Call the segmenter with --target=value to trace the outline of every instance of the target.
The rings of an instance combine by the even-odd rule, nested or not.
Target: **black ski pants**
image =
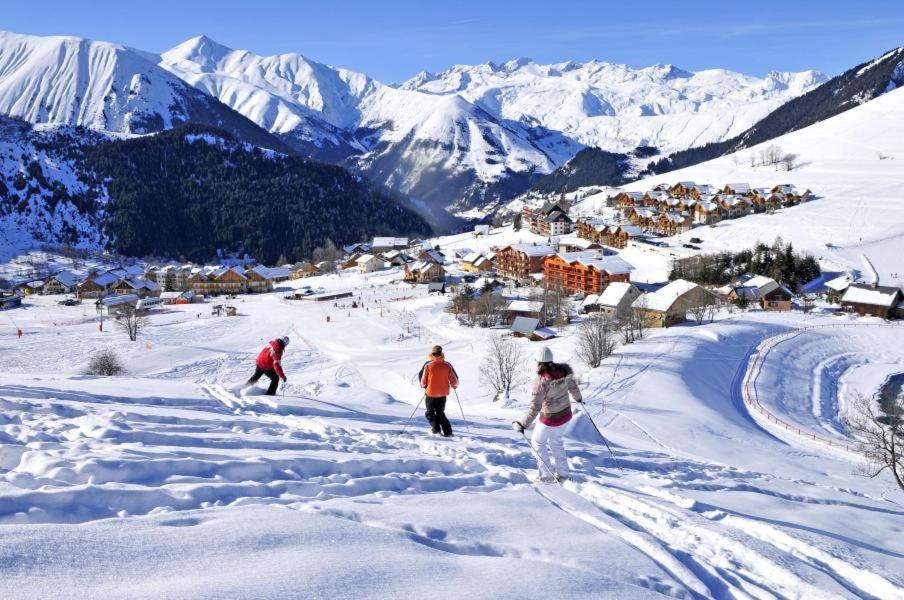
[[[445,414],[446,397],[432,397],[426,396],[426,419],[430,422],[433,433],[441,433],[447,437],[452,435],[452,429],[451,424]]]
[[[266,394],[271,396],[276,394],[279,382],[279,377],[274,369],[264,370],[257,366],[254,373],[247,383],[249,385],[254,385],[264,374],[271,380]]]

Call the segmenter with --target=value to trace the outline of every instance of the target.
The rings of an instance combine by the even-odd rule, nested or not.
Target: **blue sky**
[[[120,43],[151,51],[163,51],[201,32],[230,47],[247,49],[260,54],[299,52],[314,60],[362,71],[385,82],[402,81],[422,70],[441,70],[457,63],[502,62],[510,58],[529,57],[539,62],[584,61],[592,58],[638,66],[667,62],[689,70],[721,67],[761,76],[771,70],[802,70],[810,67],[833,75],[904,43],[904,0],[870,0],[858,2],[836,0],[672,1],[538,1],[501,2],[463,0],[442,2],[432,0],[304,1],[159,0],[143,3],[115,0],[24,2],[20,0],[0,0],[0,28],[23,33],[75,35]]]

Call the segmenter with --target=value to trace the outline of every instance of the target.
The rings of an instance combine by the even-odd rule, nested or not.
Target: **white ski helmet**
[[[283,346],[284,347],[288,346],[290,340],[288,336],[283,336],[280,340]]]
[[[553,355],[551,350],[547,346],[543,346],[537,350],[536,359],[538,363],[549,363],[553,362]]]

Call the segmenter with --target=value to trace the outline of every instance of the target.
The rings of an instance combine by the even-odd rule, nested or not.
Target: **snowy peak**
[[[194,64],[205,70],[214,70],[217,63],[233,50],[219,43],[204,35],[201,35],[190,39],[178,45],[161,55],[162,61],[176,63],[184,60]]]

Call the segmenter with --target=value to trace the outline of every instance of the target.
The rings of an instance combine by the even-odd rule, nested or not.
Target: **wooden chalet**
[[[547,245],[539,245],[521,244],[507,246],[496,251],[495,260],[497,271],[507,277],[520,280],[528,279],[531,274],[543,272],[543,258],[556,254],[555,249]]]
[[[687,312],[694,304],[709,302],[715,302],[715,295],[695,283],[680,279],[676,279],[657,291],[639,296],[632,304],[632,308],[643,316],[649,327],[660,328],[668,327],[683,322],[687,320]]]
[[[437,282],[441,282],[445,281],[445,270],[441,265],[434,261],[430,260],[419,260],[404,266],[404,272],[403,279],[408,282],[418,283]]]
[[[658,214],[651,224],[651,230],[663,236],[672,236],[690,230],[694,224],[693,218],[688,214],[669,213],[663,212]]]
[[[898,310],[904,298],[904,293],[901,289],[894,287],[872,285],[852,284],[847,289],[841,299],[841,305],[843,310],[865,316],[873,316],[888,319],[898,318]]]
[[[615,255],[605,255],[600,252],[576,252],[574,253],[561,253],[546,257],[543,262],[543,272],[545,281],[552,287],[562,289],[569,293],[598,294],[602,292],[610,282],[619,281],[628,281],[633,267],[623,259]]]

